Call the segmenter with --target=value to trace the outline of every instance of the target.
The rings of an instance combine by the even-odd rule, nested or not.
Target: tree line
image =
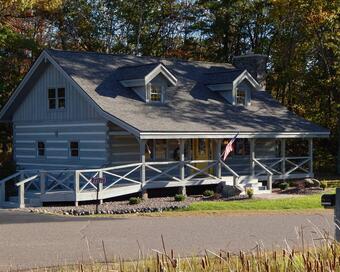
[[[3,105],[41,51],[45,48],[56,48],[71,50],[157,56],[220,62],[231,62],[233,56],[251,52],[268,55],[267,90],[279,101],[289,109],[307,119],[330,129],[331,133],[330,140],[316,140],[315,166],[317,170],[329,172],[337,169],[340,174],[340,102],[339,79],[339,6],[337,0],[143,0],[49,0],[0,0],[0,107]]]

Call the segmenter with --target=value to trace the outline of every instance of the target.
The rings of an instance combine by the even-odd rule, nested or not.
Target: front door
[[[192,142],[192,158],[194,161],[199,160],[207,160],[211,159],[211,143],[210,139],[193,139]],[[201,162],[199,163],[195,163],[194,166],[200,169],[202,169],[208,166],[208,162]],[[213,173],[213,169],[209,169],[209,173]],[[195,171],[193,170],[193,172],[197,172]]]

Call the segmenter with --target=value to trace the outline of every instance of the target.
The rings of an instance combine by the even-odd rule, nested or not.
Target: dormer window
[[[246,70],[230,69],[225,69],[219,72],[218,71],[207,73],[205,76],[205,84],[211,91],[219,93],[223,97],[232,105],[241,105],[246,107],[251,105],[251,91],[262,91],[263,89],[250,74]]]
[[[245,105],[246,103],[246,92],[243,90],[238,89],[237,92],[236,97],[236,101],[237,105]]]
[[[162,100],[162,86],[154,84],[150,84],[149,87],[150,85],[150,102],[162,102],[163,98]]]
[[[118,69],[118,77],[120,82],[123,86],[127,88],[131,88],[142,100],[148,103],[164,103],[166,100],[166,93],[169,87],[176,86],[177,82],[176,78],[165,66],[162,62],[156,62],[147,64],[135,66],[128,66],[122,67]]]

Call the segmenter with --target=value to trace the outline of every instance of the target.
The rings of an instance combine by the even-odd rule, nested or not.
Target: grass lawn
[[[309,195],[296,197],[292,197],[279,199],[251,199],[236,201],[208,201],[192,203],[188,208],[184,209],[186,211],[270,211],[305,210],[309,210],[324,209],[321,205],[321,194],[317,194],[313,195]]]

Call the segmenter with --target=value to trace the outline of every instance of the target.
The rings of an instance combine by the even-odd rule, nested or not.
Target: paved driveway
[[[214,215],[161,217],[100,218],[96,219],[69,217],[46,216],[2,210],[0,208],[0,270],[46,266],[92,260],[103,260],[102,240],[108,256],[120,256],[127,259],[138,257],[138,243],[145,254],[153,254],[152,249],[162,250],[161,237],[163,234],[167,249],[174,249],[176,253],[183,255],[201,254],[206,249],[216,251],[223,249],[232,251],[249,250],[260,244],[270,249],[285,245],[285,239],[290,245],[295,246],[299,244],[295,229],[304,227],[305,239],[309,242],[313,241],[311,237],[318,237],[314,228],[334,233],[334,228],[332,224],[333,216],[332,212],[324,212],[320,214],[270,214]]]

